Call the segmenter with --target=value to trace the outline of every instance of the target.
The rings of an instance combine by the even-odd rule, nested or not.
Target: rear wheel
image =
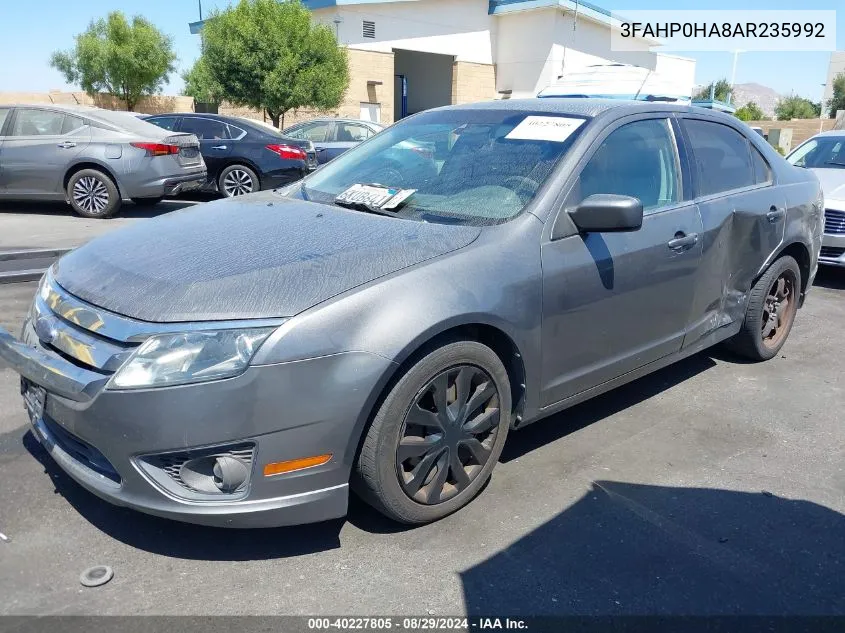
[[[153,206],[159,203],[163,200],[163,196],[158,197],[140,198],[131,198],[133,203],[138,206]]]
[[[250,193],[261,190],[258,177],[252,169],[243,165],[230,165],[221,171],[218,181],[218,188],[220,193],[226,197],[233,197]]]
[[[737,353],[750,359],[759,361],[771,359],[780,351],[790,333],[798,307],[798,303],[801,290],[801,275],[799,266],[792,257],[784,256],[775,261],[753,286],[750,293],[745,319],[741,331],[727,342],[728,347]]]
[[[84,169],[72,175],[68,182],[67,191],[68,200],[74,211],[81,216],[91,218],[106,218],[112,216],[120,208],[121,200],[117,187],[110,177],[97,169]]]
[[[419,524],[437,520],[459,509],[470,502],[489,478],[503,448],[510,424],[511,398],[508,376],[502,362],[492,350],[476,341],[460,341],[434,350],[408,369],[391,390],[376,414],[366,434],[357,464],[355,488],[365,500],[387,516],[404,523]]]

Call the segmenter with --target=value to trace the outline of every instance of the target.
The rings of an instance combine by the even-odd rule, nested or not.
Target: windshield
[[[421,114],[386,129],[365,143],[347,152],[305,180],[300,193],[307,199],[419,220],[468,224],[493,224],[505,221],[519,214],[534,197],[584,125],[585,118],[540,113],[491,110],[446,110]]]
[[[845,168],[845,137],[839,136],[832,136],[828,137],[820,136],[808,141],[799,147],[787,157],[787,161],[796,166],[810,168]]]

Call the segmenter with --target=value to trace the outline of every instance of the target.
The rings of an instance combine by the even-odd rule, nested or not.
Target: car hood
[[[154,322],[290,317],[327,299],[372,280],[466,246],[481,233],[478,227],[447,225],[398,219],[281,197],[271,191],[240,198],[214,202],[137,223],[96,239],[62,258],[53,268],[54,279],[67,291],[92,304],[132,318]]]
[[[830,201],[838,201],[845,204],[845,168],[813,168],[812,170],[818,178],[822,188],[826,203]]]

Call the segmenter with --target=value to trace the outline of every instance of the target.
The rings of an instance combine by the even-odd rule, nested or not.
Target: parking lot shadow
[[[123,204],[114,218],[152,218],[166,213],[196,205],[206,199],[195,196],[190,199],[183,199],[179,198],[167,199],[154,206],[139,206],[130,202]],[[0,206],[0,216],[4,213],[10,213],[32,215],[61,216],[76,217],[69,205],[63,202],[49,201],[1,201]]]
[[[814,281],[814,286],[817,286],[830,289],[842,290],[845,289],[845,268],[826,266],[820,266]]]
[[[23,446],[42,466],[51,479],[55,488],[87,521],[113,538],[141,550],[182,559],[240,561],[284,558],[333,549],[340,547],[339,535],[343,520],[285,528],[242,530],[198,526],[160,518],[110,504],[85,490],[61,470],[37,440],[28,431],[23,438]]]
[[[637,615],[691,616],[725,615],[810,616],[845,615],[845,537],[845,515],[814,503],[778,497],[767,492],[741,492],[713,489],[678,488],[596,480],[590,491],[563,512],[500,552],[461,573],[467,614],[604,616]],[[654,621],[648,630],[685,630],[669,626],[670,621]],[[609,624],[605,630],[627,630]],[[751,626],[741,626],[732,630],[749,630]]]
[[[537,448],[555,441],[594,423],[650,398],[717,365],[705,352],[690,357],[596,397],[509,434],[500,461],[507,462],[516,459]]]

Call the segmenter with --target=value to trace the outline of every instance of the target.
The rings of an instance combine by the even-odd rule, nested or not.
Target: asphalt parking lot
[[[80,488],[52,463],[32,436],[19,398],[17,374],[0,367],[0,530],[9,540],[0,542],[0,614],[357,614],[361,615],[558,614],[601,615],[636,614],[766,614],[819,615],[845,614],[845,449],[842,334],[845,329],[845,271],[822,270],[780,356],[765,364],[749,364],[719,350],[703,353],[511,435],[489,485],[468,508],[436,524],[410,529],[392,524],[356,501],[347,520],[276,530],[236,531],[184,525],[110,506]],[[32,242],[34,233],[74,244],[106,226],[56,213],[65,228],[55,229],[51,215],[32,207],[19,214],[0,209],[0,249],[15,243],[6,229],[16,226],[16,247],[58,246]],[[17,329],[35,289],[35,283],[0,285],[0,326]],[[98,589],[85,589],[77,581],[82,570],[97,563],[112,566],[115,579]],[[145,218],[128,214],[128,219],[106,221],[113,226]]]

